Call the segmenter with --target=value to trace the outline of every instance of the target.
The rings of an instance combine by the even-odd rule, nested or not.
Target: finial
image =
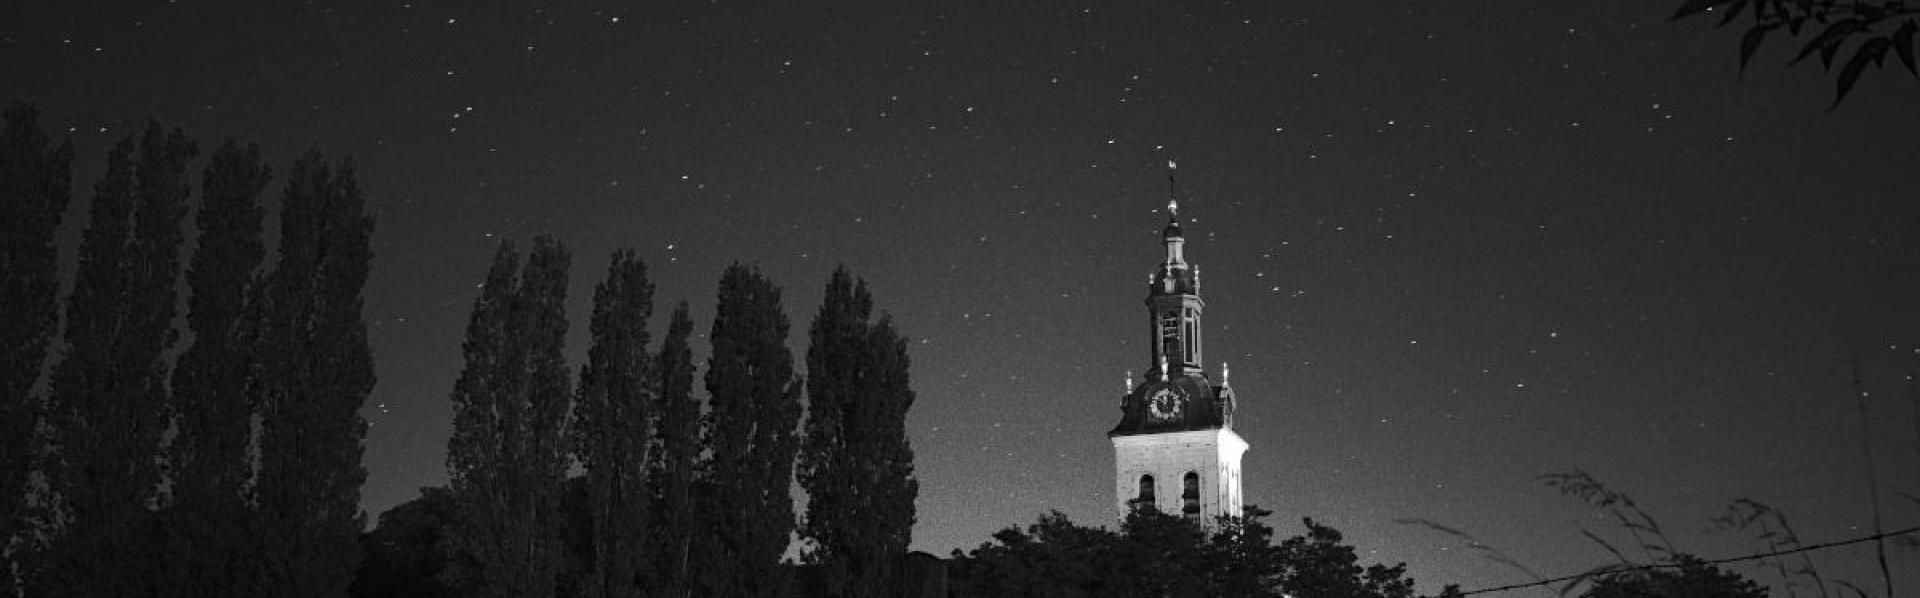
[[[1124,390],[1129,391],[1129,393],[1134,385],[1131,369],[1126,371],[1125,385]]]
[[[1229,370],[1227,362],[1223,361],[1221,364],[1221,381],[1223,386],[1227,384],[1229,379]]]
[[[1167,164],[1168,168],[1169,194],[1168,210],[1170,218],[1177,216],[1177,197],[1175,177],[1175,172],[1177,169],[1177,164],[1173,159],[1169,159]]]

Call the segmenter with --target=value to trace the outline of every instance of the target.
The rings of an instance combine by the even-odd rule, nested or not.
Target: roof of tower
[[[1123,418],[1107,435],[1114,436],[1228,428],[1232,428],[1233,392],[1229,387],[1213,385],[1204,374],[1173,377],[1167,380],[1150,379],[1140,383],[1122,401]],[[1162,389],[1170,391],[1185,402],[1179,414],[1169,419],[1157,419],[1149,413],[1149,400]]]

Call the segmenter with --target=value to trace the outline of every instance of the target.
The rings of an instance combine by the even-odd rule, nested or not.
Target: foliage
[[[1668,539],[1660,525],[1627,494],[1612,490],[1599,480],[1586,472],[1577,470],[1546,474],[1539,477],[1547,486],[1558,489],[1562,494],[1576,498],[1603,512],[1630,535],[1647,562],[1660,562],[1670,558],[1676,553],[1673,543]],[[1595,533],[1582,527],[1583,535],[1604,548],[1624,565],[1637,564],[1627,554]]]
[[[96,186],[88,227],[83,236],[76,284],[68,302],[65,337],[68,349],[54,375],[46,422],[52,433],[52,455],[45,471],[57,499],[55,515],[58,529],[38,574],[38,593],[66,596],[114,596],[146,592],[154,574],[147,511],[161,476],[155,459],[165,426],[165,354],[174,342],[175,284],[189,184],[185,166],[197,150],[181,131],[163,132],[159,124],[150,122],[137,145],[125,138],[110,152],[106,174]]]
[[[261,371],[254,398],[259,414],[259,473],[253,490],[260,526],[253,531],[260,563],[255,585],[243,594],[290,597],[342,595],[359,564],[359,535],[364,527],[359,490],[366,476],[362,460],[366,422],[358,415],[375,382],[361,297],[371,263],[370,238],[373,226],[350,159],[330,167],[318,150],[310,150],[292,165],[286,182],[281,217],[279,261],[266,280],[262,329]]]
[[[1056,511],[1023,530],[1011,527],[995,534],[995,543],[985,543],[970,553],[954,552],[950,572],[954,596],[1119,597],[1188,597],[1213,596],[1327,598],[1411,598],[1413,581],[1405,576],[1404,565],[1359,567],[1356,553],[1334,529],[1305,519],[1308,534],[1272,544],[1273,530],[1260,519],[1271,513],[1250,506],[1242,517],[1221,517],[1208,530],[1177,516],[1143,509],[1130,513],[1117,532],[1075,525]],[[1448,595],[1458,591],[1449,585]]]
[[[453,556],[445,576],[450,585],[480,596],[552,596],[561,563],[559,496],[567,465],[563,442],[569,383],[562,352],[567,325],[564,310],[569,256],[565,248],[549,237],[538,237],[523,272],[511,242],[501,244],[472,312],[464,348],[466,364],[452,394],[456,419],[448,451],[450,487],[458,506],[458,517],[450,534]]]
[[[791,351],[785,346],[790,324],[781,308],[780,289],[756,270],[737,263],[729,266],[720,280],[716,313],[709,336],[712,348],[705,380],[710,406],[703,445],[710,452],[702,467],[695,500],[699,528],[690,562],[699,563],[690,582],[694,595],[759,597],[784,594],[787,572],[778,565],[794,527],[790,488],[797,437],[795,431],[801,410],[799,381],[795,380]]]
[[[196,217],[200,234],[186,277],[190,290],[188,323],[193,331],[193,344],[180,356],[172,377],[172,409],[177,430],[169,447],[172,506],[164,512],[168,583],[161,585],[162,593],[184,596],[232,595],[239,583],[233,563],[249,548],[244,543],[249,512],[243,493],[251,475],[252,407],[246,393],[259,347],[255,342],[259,303],[249,312],[247,301],[255,274],[263,260],[261,195],[271,175],[256,146],[241,148],[231,139],[214,151],[202,178],[203,204]]]
[[[807,358],[809,415],[798,467],[798,480],[809,496],[805,521],[799,532],[815,544],[805,555],[808,561],[822,565],[830,594],[851,597],[877,596],[884,592],[895,554],[904,553],[910,543],[918,483],[913,477],[912,454],[905,431],[905,418],[914,398],[909,382],[905,343],[886,316],[871,322],[872,300],[865,284],[841,266],[831,274],[820,310],[813,321]]]
[[[1462,541],[1465,547],[1479,553],[1489,561],[1514,569],[1537,581],[1545,582],[1543,577],[1516,559],[1493,545],[1484,542],[1466,532],[1423,518],[1402,518],[1393,520],[1396,523],[1421,527],[1453,537]]]
[[[9,313],[0,320],[0,539],[11,538],[20,530],[32,456],[40,452],[34,427],[38,419],[38,402],[31,394],[39,377],[57,324],[57,251],[53,240],[70,198],[72,146],[63,140],[57,147],[40,127],[38,109],[28,103],[10,103],[0,117],[0,281],[0,305],[6,305]],[[12,595],[13,575],[0,575],[0,595]],[[0,571],[12,571],[12,562],[0,550]]]
[[[347,595],[353,598],[450,598],[457,595],[438,578],[447,562],[446,529],[455,516],[456,502],[445,487],[421,487],[421,496],[394,507],[381,515],[375,529],[361,537],[360,543],[365,555]]]
[[[592,345],[582,370],[576,422],[573,426],[575,453],[585,472],[584,480],[590,527],[590,566],[577,595],[592,598],[632,597],[639,591],[636,580],[643,553],[647,522],[645,478],[650,446],[649,433],[653,393],[646,321],[651,316],[653,285],[648,281],[645,265],[629,250],[615,252],[606,279],[596,287],[591,328]]]
[[[1281,585],[1290,595],[1302,597],[1362,597],[1409,598],[1413,595],[1411,579],[1404,578],[1405,564],[1390,567],[1374,564],[1363,568],[1358,565],[1358,558],[1353,547],[1341,544],[1342,536],[1336,529],[1318,524],[1309,518],[1304,520],[1309,534],[1286,539],[1280,546],[1282,562],[1287,564],[1281,577]]]
[[[1882,67],[1890,51],[1915,78],[1920,78],[1915,57],[1916,31],[1920,31],[1920,5],[1909,5],[1908,0],[1887,0],[1879,2],[1852,2],[1837,0],[1683,0],[1673,16],[1676,20],[1715,11],[1721,16],[1717,26],[1724,27],[1746,14],[1749,18],[1740,45],[1740,67],[1742,71],[1768,36],[1784,31],[1789,37],[1800,38],[1803,31],[1815,32],[1803,42],[1789,65],[1797,64],[1817,54],[1824,69],[1831,71],[1837,57],[1851,44],[1853,53],[1844,61],[1836,78],[1834,99],[1827,110],[1838,107],[1855,85],[1867,66]]]
[[[559,501],[560,507],[562,559],[554,594],[555,598],[572,598],[582,595],[596,576],[596,554],[593,510],[590,506],[587,477],[583,476],[571,476],[563,482]]]
[[[654,523],[650,528],[652,539],[648,553],[652,565],[641,572],[654,596],[682,596],[686,591],[695,513],[691,492],[700,448],[699,426],[700,406],[693,395],[694,364],[688,339],[693,327],[686,301],[680,301],[674,310],[653,371],[658,381],[654,446],[649,452],[647,483]]]
[[[1725,513],[1712,519],[1711,523],[1714,529],[1752,531],[1760,542],[1757,552],[1773,553],[1798,549],[1804,545],[1789,523],[1785,514],[1771,506],[1752,499],[1740,498],[1730,502]],[[1806,577],[1824,598],[1829,595],[1827,586],[1809,552],[1801,552],[1796,555],[1798,563],[1790,563],[1786,557],[1776,557],[1762,562],[1773,566],[1781,578],[1781,583],[1791,596],[1799,584],[1798,578]]]
[[[1678,596],[1693,598],[1767,598],[1767,593],[1765,588],[1736,574],[1723,571],[1690,555],[1680,554],[1672,559],[1672,567],[1660,568],[1641,568],[1611,573],[1595,579],[1591,587],[1581,594],[1581,598],[1660,598]]]

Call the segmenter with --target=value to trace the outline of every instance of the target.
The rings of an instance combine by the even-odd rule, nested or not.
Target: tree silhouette
[[[258,515],[255,539],[256,576],[242,594],[288,597],[332,597],[344,594],[360,561],[358,536],[365,525],[360,508],[360,488],[367,474],[362,462],[366,422],[358,415],[375,382],[361,297],[371,263],[370,238],[373,226],[350,159],[331,167],[317,149],[311,149],[292,165],[286,181],[281,217],[279,261],[265,282],[260,372],[254,398],[260,422],[257,476],[253,496]]]
[[[244,544],[250,512],[243,493],[251,476],[252,407],[247,392],[260,346],[254,341],[259,305],[248,308],[249,291],[265,253],[261,240],[263,210],[259,200],[271,174],[256,145],[240,148],[231,138],[214,151],[202,177],[202,205],[196,219],[200,235],[185,278],[190,288],[188,323],[193,332],[193,344],[179,357],[172,379],[172,410],[177,428],[167,454],[172,471],[172,506],[164,512],[167,583],[160,588],[164,594],[182,596],[232,596],[241,588],[234,563],[252,548]]]
[[[1303,520],[1309,532],[1305,535],[1289,538],[1280,544],[1280,558],[1286,564],[1280,583],[1289,595],[1305,598],[1345,598],[1350,597],[1409,598],[1413,597],[1412,580],[1404,578],[1404,564],[1391,567],[1375,564],[1362,568],[1353,547],[1341,544],[1342,536],[1338,531],[1307,518]]]
[[[820,566],[830,595],[866,597],[884,594],[892,566],[910,543],[918,485],[913,476],[913,456],[905,431],[905,416],[914,399],[907,371],[909,363],[904,342],[887,318],[872,322],[872,299],[863,280],[857,280],[843,266],[831,273],[822,306],[812,323],[807,361],[808,418],[797,478],[810,497],[801,535],[815,544],[804,556]]]
[[[180,130],[165,133],[157,123],[149,123],[136,148],[132,139],[124,139],[110,151],[106,173],[96,186],[88,227],[83,236],[76,284],[68,302],[65,340],[69,348],[54,374],[47,423],[52,432],[52,457],[45,470],[57,500],[54,508],[59,526],[39,573],[37,593],[64,596],[117,596],[149,592],[155,575],[148,508],[161,477],[156,458],[166,419],[165,354],[174,342],[175,284],[183,235],[180,225],[190,190],[185,168],[196,149]]]
[[[567,324],[564,310],[569,256],[565,248],[549,237],[538,237],[523,272],[511,242],[501,244],[473,310],[463,348],[466,364],[452,394],[456,418],[448,452],[450,487],[457,503],[458,516],[450,534],[453,556],[445,575],[450,585],[476,596],[523,597],[552,596],[562,560],[560,494],[567,464],[563,440],[569,381],[562,353]]]
[[[647,321],[652,316],[652,287],[644,264],[629,250],[614,252],[606,279],[596,287],[590,328],[592,341],[587,364],[581,368],[579,399],[573,428],[575,454],[583,467],[590,537],[590,567],[576,594],[588,598],[624,598],[638,595],[637,571],[643,560],[647,520],[646,466],[649,458],[651,409],[655,400]]]
[[[710,402],[705,444],[709,454],[703,466],[696,496],[700,529],[695,541],[693,594],[704,596],[771,597],[785,593],[787,572],[778,565],[795,525],[790,490],[797,441],[796,428],[801,411],[800,386],[794,375],[792,355],[786,344],[790,324],[781,307],[780,289],[756,270],[737,263],[729,266],[720,280],[716,313],[709,336],[712,348],[705,380]]]
[[[1220,517],[1208,532],[1179,516],[1142,508],[1125,517],[1118,532],[1075,525],[1056,511],[1023,530],[1011,527],[993,535],[995,540],[967,553],[955,550],[950,571],[954,596],[1109,597],[1184,597],[1411,598],[1413,580],[1406,578],[1404,565],[1360,567],[1354,547],[1344,544],[1338,531],[1307,519],[1308,534],[1272,544],[1273,531],[1261,519],[1270,513],[1250,506],[1242,517]],[[1448,586],[1444,595],[1456,594],[1457,588]]]
[[[364,557],[347,595],[353,598],[451,598],[457,595],[439,577],[446,565],[447,550],[445,532],[455,515],[456,504],[451,494],[445,487],[421,488],[421,496],[397,506],[380,515],[375,529],[360,538]]]
[[[0,117],[0,281],[0,305],[7,305],[8,315],[0,320],[0,538],[12,538],[21,528],[29,472],[40,449],[35,425],[39,419],[38,402],[31,394],[41,374],[52,335],[57,327],[57,249],[52,242],[70,198],[72,149],[70,141],[55,146],[40,126],[38,109],[28,103],[10,102]],[[14,591],[12,575],[0,576],[0,595],[11,595]],[[0,570],[12,571],[13,561],[9,554],[0,554]]]
[[[1920,68],[1915,67],[1916,32],[1920,30],[1920,5],[1910,5],[1907,0],[1886,0],[1879,2],[1852,2],[1837,0],[1682,0],[1672,19],[1681,19],[1718,13],[1720,19],[1716,27],[1724,27],[1747,15],[1748,20],[1739,48],[1740,67],[1742,71],[1767,38],[1781,33],[1799,39],[1803,32],[1812,33],[1800,46],[1789,65],[1796,65],[1817,54],[1824,70],[1832,71],[1836,59],[1851,45],[1852,54],[1844,60],[1835,80],[1835,96],[1827,110],[1832,111],[1846,98],[1868,66],[1880,69],[1891,52],[1915,78],[1920,78]]]
[[[1645,568],[1614,572],[1597,578],[1587,590],[1580,594],[1580,598],[1658,598],[1674,596],[1683,596],[1691,598],[1766,598],[1768,594],[1765,588],[1736,574],[1723,571],[1690,555],[1678,554],[1672,560],[1673,568]]]
[[[695,368],[688,339],[693,327],[686,301],[681,301],[675,307],[653,371],[658,380],[654,441],[658,444],[649,451],[650,459],[647,476],[648,492],[652,500],[652,541],[649,551],[651,567],[643,569],[642,574],[653,595],[676,597],[686,595],[689,569],[689,554],[695,527],[696,512],[691,495],[700,449],[700,406],[692,394]]]

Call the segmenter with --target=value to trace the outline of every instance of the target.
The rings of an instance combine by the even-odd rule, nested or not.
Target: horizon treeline
[[[344,593],[358,562],[362,441],[367,427],[358,414],[375,381],[362,310],[372,228],[350,159],[331,161],[314,148],[292,161],[281,183],[278,256],[267,268],[261,198],[274,175],[257,147],[226,140],[195,170],[199,147],[181,131],[152,124],[113,145],[91,199],[68,295],[61,301],[56,237],[71,197],[72,145],[52,142],[30,104],[7,105],[0,140],[0,222],[6,227],[0,262],[10,314],[0,332],[6,366],[0,384],[0,416],[6,427],[0,450],[0,532],[7,540],[0,592],[29,596],[336,596]],[[190,211],[199,234],[189,258],[183,226]]]
[[[594,292],[587,360],[574,377],[562,358],[568,323],[564,309],[572,254],[553,237],[539,236],[523,257],[512,241],[499,245],[474,304],[463,347],[466,364],[453,387],[454,431],[448,443],[449,485],[390,510],[367,540],[376,554],[352,589],[355,596],[424,595],[618,597],[645,596],[788,596],[795,590],[794,570],[782,563],[793,535],[804,541],[801,558],[826,596],[886,596],[893,565],[910,545],[917,485],[904,423],[913,401],[905,341],[885,314],[876,317],[866,283],[841,266],[830,275],[823,304],[812,322],[804,381],[786,344],[791,326],[781,304],[782,289],[756,269],[736,262],[721,275],[704,376],[705,400],[694,395],[696,369],[689,340],[694,326],[685,300],[677,302],[658,350],[650,350],[654,290],[644,263],[630,250],[618,250]],[[791,487],[797,482],[809,498],[804,513],[796,513]]]
[[[721,275],[706,367],[697,368],[689,341],[694,326],[684,300],[676,304],[657,349],[649,332],[654,290],[644,263],[630,250],[617,251],[594,295],[587,362],[575,369],[563,358],[571,254],[559,240],[539,236],[523,258],[511,241],[499,245],[475,300],[462,350],[466,365],[451,387],[455,430],[448,442],[449,485],[387,512],[371,534],[359,505],[367,424],[359,414],[376,381],[362,309],[373,227],[350,158],[334,161],[310,148],[279,177],[279,244],[269,261],[262,198],[277,177],[257,146],[228,140],[205,156],[184,132],[154,124],[114,145],[92,195],[68,295],[63,296],[57,237],[71,198],[73,147],[46,134],[37,108],[19,101],[6,106],[0,140],[0,275],[10,313],[0,327],[0,479],[0,596],[327,596],[407,594],[481,596],[784,596],[796,580],[781,560],[796,533],[819,590],[835,596],[879,596],[910,543],[918,488],[903,420],[914,401],[905,340],[886,314],[875,315],[867,285],[843,266],[833,272],[810,330],[803,377],[786,343],[790,327],[778,286],[754,268],[735,263]],[[429,538],[431,577],[392,560],[390,532]],[[791,488],[797,483],[810,499],[798,514]],[[189,252],[185,223],[190,213],[197,233]]]

